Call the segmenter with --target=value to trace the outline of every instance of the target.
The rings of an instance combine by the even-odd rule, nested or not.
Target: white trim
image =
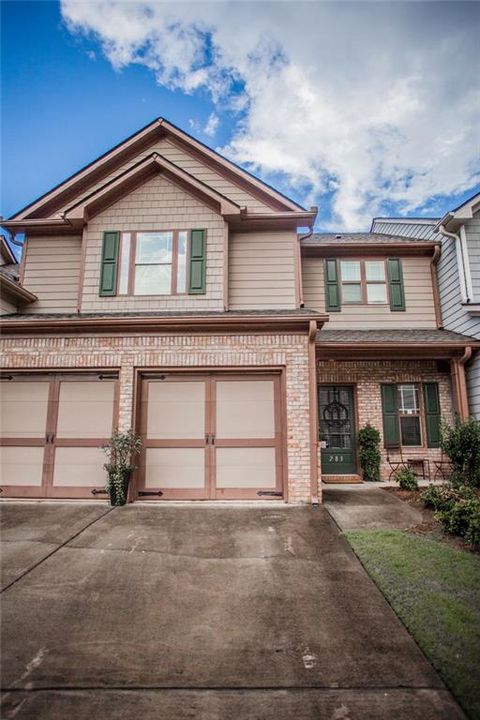
[[[467,303],[474,301],[472,279],[469,259],[468,248],[465,226],[463,224],[460,228],[459,233],[461,249],[463,257],[463,266],[465,274],[465,282]]]

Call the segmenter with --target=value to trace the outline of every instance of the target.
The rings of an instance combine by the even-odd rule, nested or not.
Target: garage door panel
[[[236,438],[275,438],[274,387],[274,382],[269,380],[235,381],[216,381],[216,435],[217,439]]]
[[[105,456],[101,449],[94,447],[56,447],[55,452],[53,478],[53,486],[57,487],[61,486],[70,488],[75,487],[103,487],[106,483],[106,472],[102,465],[105,463]]]
[[[147,448],[146,453],[146,471],[145,488],[180,489],[203,489],[205,485],[205,450],[201,448]]]
[[[216,488],[252,488],[275,489],[276,485],[276,458],[275,447],[246,447],[242,448],[216,448]]]
[[[147,413],[147,439],[199,439],[205,436],[205,416],[206,386],[204,381],[166,382],[149,382]]]
[[[84,382],[67,381],[61,383],[59,392],[57,430],[56,434],[58,438],[106,438],[110,436],[112,431],[113,410],[115,386],[113,382],[100,381]]]
[[[44,447],[0,447],[0,467],[1,483],[3,486],[36,487],[41,488],[43,475]]]
[[[3,438],[44,438],[46,431],[49,393],[50,384],[48,381],[30,382],[18,382],[12,381],[7,383],[1,382],[1,416],[0,433]]]

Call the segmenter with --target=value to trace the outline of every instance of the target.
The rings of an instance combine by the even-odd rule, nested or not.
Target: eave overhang
[[[434,254],[437,247],[440,247],[440,242],[424,242],[416,241],[410,242],[409,241],[396,243],[337,243],[313,245],[301,245],[301,251],[303,256],[331,257],[348,256],[352,257],[357,256],[388,256],[392,255],[413,256],[430,256]]]
[[[207,332],[212,333],[235,332],[272,332],[285,331],[302,333],[310,332],[312,320],[320,329],[328,319],[328,315],[318,314],[286,315],[240,315],[230,316],[226,313],[220,315],[200,316],[191,315],[187,317],[177,316],[103,317],[41,318],[37,316],[30,319],[14,319],[14,315],[8,320],[0,320],[1,332],[2,336],[17,335],[33,336],[38,335],[94,333],[138,333],[153,332],[157,333],[184,332]]]
[[[392,360],[409,359],[442,360],[463,357],[466,349],[470,348],[474,351],[480,349],[480,341],[473,341],[467,338],[463,341],[447,342],[373,342],[354,342],[350,343],[342,342],[323,341],[317,336],[316,345],[317,358],[322,359],[343,361],[348,360],[381,360],[388,359]]]
[[[28,304],[37,300],[37,296],[13,280],[9,279],[4,275],[0,273],[0,288],[4,294],[16,299],[23,304]]]

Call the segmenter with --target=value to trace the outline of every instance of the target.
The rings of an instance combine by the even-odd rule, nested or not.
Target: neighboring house
[[[438,274],[443,328],[462,333],[480,339],[480,194],[477,194],[455,209],[449,212],[442,218],[415,219],[405,218],[375,218],[372,224],[372,232],[390,232],[407,237],[436,240],[441,243],[441,252],[438,264]],[[467,379],[469,411],[475,418],[480,419],[480,353],[467,360]]]
[[[3,235],[0,235],[0,315],[9,314],[20,311],[23,306],[36,300],[36,296],[23,288],[19,281],[19,265],[8,243]]]
[[[298,228],[313,227],[317,209],[306,210],[161,118],[155,121],[3,223],[8,230],[27,234],[21,267],[22,284],[37,297],[19,311],[2,317],[2,497],[92,498],[102,493],[104,484],[102,445],[114,427],[137,429],[143,436],[143,448],[130,499],[257,499],[315,503],[321,499],[321,480],[359,480],[357,431],[369,421],[382,432],[383,477],[391,472],[385,456],[439,460],[438,433],[440,416],[451,419],[454,408],[465,415],[465,357],[480,344],[468,336],[441,330],[434,269],[439,244],[383,234],[333,235],[298,234]],[[319,430],[326,448],[319,450]]]

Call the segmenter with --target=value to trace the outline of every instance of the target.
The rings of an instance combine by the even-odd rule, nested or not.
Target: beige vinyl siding
[[[2,293],[0,296],[0,315],[11,314],[17,312],[17,307],[15,303],[8,298]]]
[[[86,251],[84,281],[81,308],[82,312],[103,312],[171,310],[223,310],[223,269],[224,243],[227,226],[220,215],[181,188],[167,180],[161,175],[157,175],[97,215],[89,222],[86,232]],[[118,231],[122,232],[176,230],[206,229],[206,293],[197,295],[167,295],[99,297],[101,258],[104,231]]]
[[[296,307],[295,266],[296,233],[292,231],[264,231],[266,232],[232,233],[229,242],[229,305],[232,310],[276,309],[290,309]]]
[[[430,257],[403,257],[402,261],[406,310],[398,312],[391,312],[389,305],[342,305],[341,312],[331,312],[328,328],[374,329],[383,328],[429,328],[436,327],[434,301],[430,268]],[[302,257],[303,297],[305,306],[325,313],[324,264],[323,258]]]
[[[24,307],[24,313],[48,313],[75,312],[77,308],[81,258],[81,236],[43,236],[41,237],[28,237],[27,244],[23,284],[28,290],[37,295],[38,301]]]
[[[240,186],[234,183],[208,165],[203,163],[165,138],[158,140],[150,146],[140,152],[128,161],[124,163],[103,179],[89,187],[83,194],[76,197],[75,202],[79,201],[83,197],[91,194],[92,192],[153,153],[156,152],[210,187],[214,189],[242,207],[247,207],[249,212],[276,212],[274,210],[250,194]],[[63,209],[67,208],[71,203],[70,201]]]

